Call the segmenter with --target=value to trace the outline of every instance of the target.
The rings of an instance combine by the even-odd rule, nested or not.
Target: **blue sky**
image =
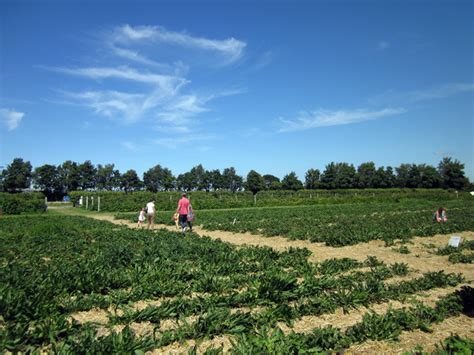
[[[346,162],[357,165],[372,160],[378,166],[397,166],[403,163],[426,163],[436,166],[445,155],[464,162],[469,179],[474,180],[473,118],[474,114],[474,4],[470,1],[177,1],[10,1],[0,0],[1,35],[0,42],[0,165],[8,165],[16,156],[31,161],[33,166],[90,160],[95,164],[114,163],[121,173],[133,168],[140,174],[157,164],[170,168],[176,176],[201,163],[207,169],[222,169],[233,166],[244,176],[252,169],[281,177],[293,170],[302,179],[309,168],[323,169],[330,162]]]

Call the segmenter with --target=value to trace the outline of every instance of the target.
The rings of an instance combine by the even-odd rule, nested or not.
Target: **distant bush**
[[[46,209],[43,193],[0,193],[0,208],[3,212],[3,214],[15,214],[40,212],[44,212]]]

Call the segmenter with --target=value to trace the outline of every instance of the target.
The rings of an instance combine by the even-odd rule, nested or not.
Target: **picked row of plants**
[[[474,201],[454,200],[444,201],[444,205],[448,210],[449,219],[447,223],[437,223],[432,220],[433,213],[439,206],[439,202],[417,200],[398,203],[350,204],[248,209],[219,210],[213,211],[196,211],[197,219],[193,222],[208,230],[222,230],[236,232],[248,232],[261,234],[267,236],[282,236],[292,239],[304,239],[313,242],[322,242],[330,246],[342,246],[355,244],[372,240],[384,240],[388,244],[392,244],[396,240],[406,241],[415,236],[429,236],[437,234],[444,234],[462,231],[474,231]],[[155,222],[172,225],[171,212],[157,212]],[[137,214],[118,213],[115,218],[136,221]]]
[[[0,348],[15,352],[50,350],[62,353],[75,352],[96,353],[144,351],[187,339],[199,339],[227,334],[237,334],[253,338],[261,328],[276,329],[278,322],[291,323],[305,315],[317,315],[334,312],[338,307],[348,311],[354,308],[392,300],[402,300],[419,291],[442,287],[452,287],[463,282],[463,276],[441,272],[425,274],[415,279],[386,283],[389,278],[408,275],[410,271],[406,264],[396,263],[387,265],[371,256],[363,262],[345,258],[312,263],[307,260],[310,253],[307,249],[294,249],[278,252],[269,248],[249,247],[238,247],[193,234],[183,237],[178,233],[163,231],[132,230],[106,222],[81,217],[50,215],[3,217],[0,221]],[[193,315],[197,320],[191,324],[187,322],[175,329],[156,333],[153,337],[137,338],[129,328],[101,337],[97,335],[98,326],[94,324],[81,324],[70,317],[74,312],[96,308],[112,309],[124,312],[110,312],[108,326],[148,321],[158,329],[162,321],[170,318],[178,320]],[[149,299],[166,299],[158,306],[149,306],[141,310],[133,308],[135,302]],[[243,307],[262,310],[254,313],[233,310]],[[345,333],[351,340],[353,335]]]

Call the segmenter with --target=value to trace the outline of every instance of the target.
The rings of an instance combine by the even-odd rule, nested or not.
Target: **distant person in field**
[[[147,220],[148,222],[147,229],[153,229],[154,225],[154,218],[156,210],[155,207],[155,201],[153,200],[149,202],[146,205]]]
[[[189,204],[189,207],[187,217],[187,223],[190,231],[191,233],[193,228],[192,223],[193,219],[194,221],[195,215],[191,204]]]
[[[181,199],[179,200],[176,212],[177,213],[179,214],[179,222],[181,226],[183,235],[186,231],[187,227],[187,222],[188,222],[187,218],[189,211],[190,206],[190,202],[187,198],[187,197],[186,193],[183,193]]]
[[[145,216],[145,208],[142,208],[140,212],[138,217],[138,221],[137,228],[140,227],[141,229],[143,222],[144,222],[146,217]]]
[[[435,219],[438,223],[442,223],[447,222],[447,217],[445,208],[441,207],[435,212],[434,217],[434,221]]]

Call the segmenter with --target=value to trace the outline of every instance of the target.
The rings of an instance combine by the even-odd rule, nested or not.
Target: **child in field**
[[[175,223],[176,228],[179,229],[180,229],[179,218],[179,213],[175,213],[172,218],[172,219]]]
[[[142,225],[146,218],[145,215],[145,208],[142,208],[140,212],[138,217],[138,221],[137,228],[140,227],[140,229]]]
[[[447,217],[445,208],[441,207],[435,212],[434,216],[434,220],[435,220],[439,223],[443,223],[447,222]]]

